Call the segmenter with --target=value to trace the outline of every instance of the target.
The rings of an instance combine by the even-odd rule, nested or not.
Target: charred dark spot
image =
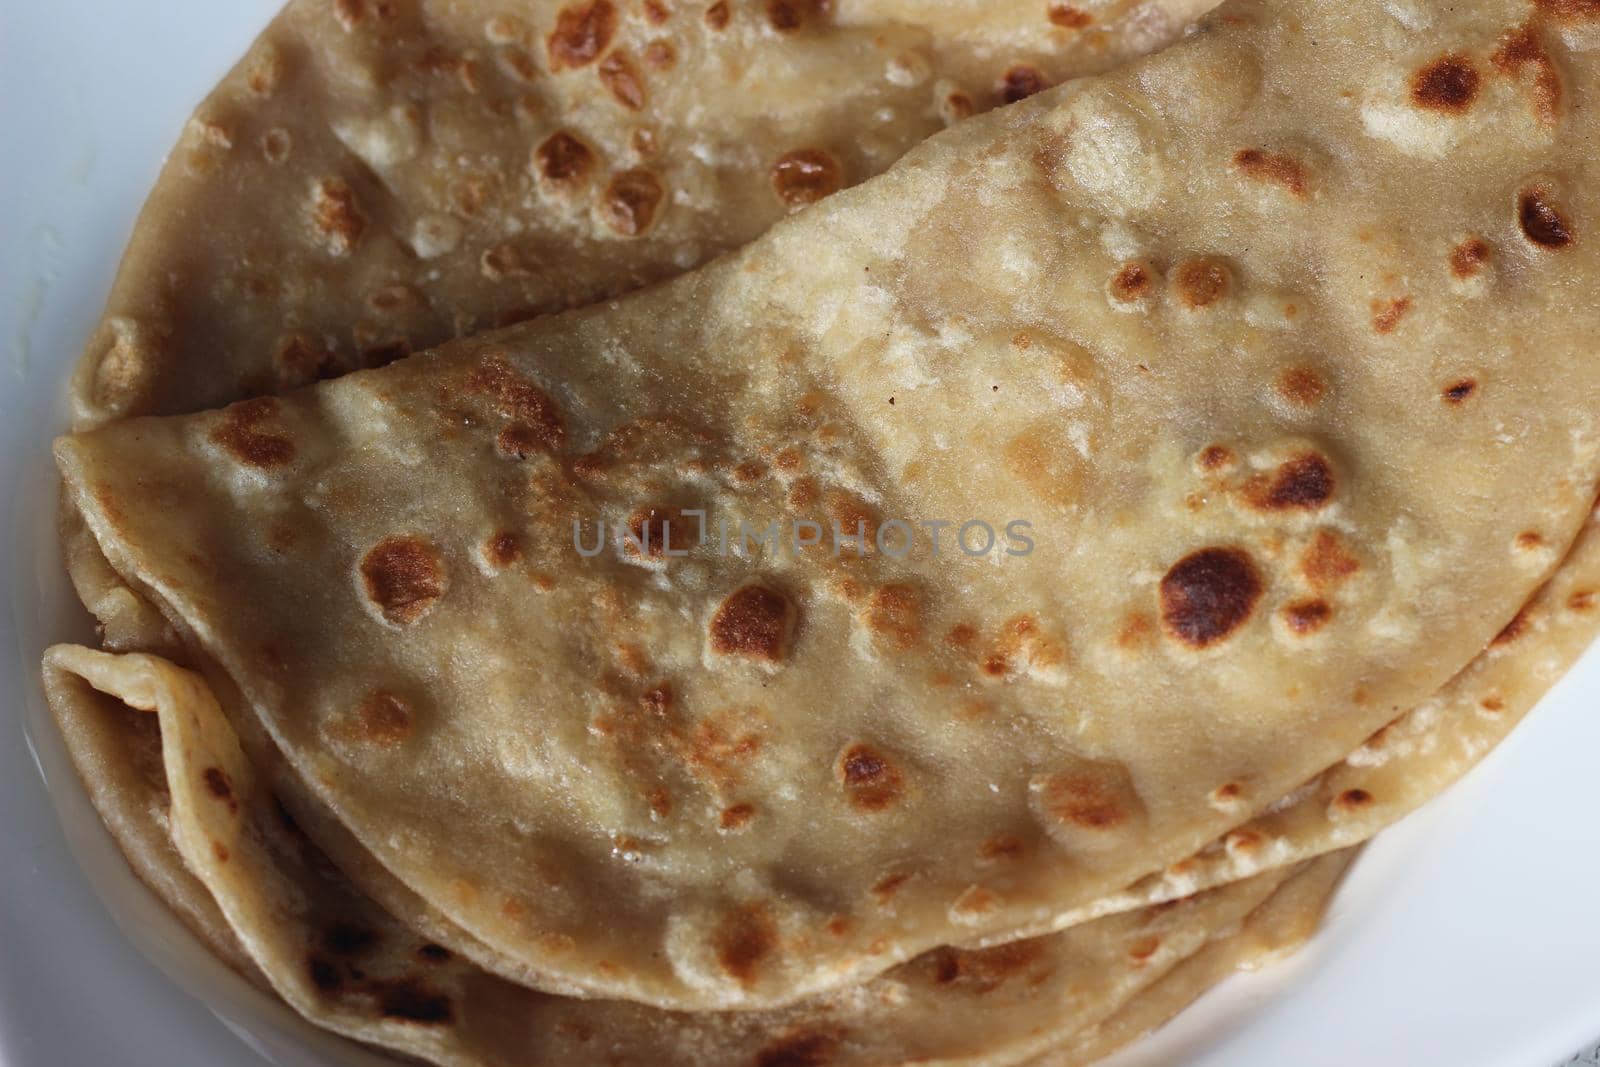
[[[538,173],[546,180],[559,185],[570,185],[579,183],[586,179],[595,165],[595,154],[589,146],[565,130],[556,130],[535,149],[534,158]]]
[[[1308,192],[1309,180],[1305,166],[1295,158],[1286,154],[1269,152],[1258,148],[1248,148],[1237,151],[1233,160],[1236,167],[1245,175],[1255,181],[1273,183],[1281,186],[1296,198],[1305,198]]]
[[[1477,388],[1477,384],[1475,380],[1469,378],[1458,380],[1447,385],[1441,392],[1441,396],[1444,401],[1452,405],[1460,405],[1474,394]]]
[[[1002,100],[1007,103],[1013,103],[1038,93],[1048,88],[1048,82],[1040,71],[1029,65],[1019,64],[1008,68],[1002,77],[999,90]]]
[[[205,768],[203,775],[203,779],[209,792],[217,799],[228,803],[230,810],[237,810],[237,803],[234,797],[231,779],[223,769],[215,767]]]
[[[422,961],[433,964],[438,964],[450,961],[453,957],[453,952],[435,943],[429,942],[418,947],[416,951],[417,958]]]
[[[615,174],[602,193],[598,205],[599,216],[614,231],[625,236],[638,236],[650,229],[665,193],[664,186],[654,173],[646,169],[636,168]]]
[[[429,1025],[437,1025],[450,1022],[454,1015],[453,1006],[448,996],[415,980],[397,980],[370,983],[369,988],[376,996],[379,1010],[385,1017]]]
[[[1270,478],[1252,484],[1246,493],[1252,506],[1262,510],[1313,510],[1325,506],[1334,494],[1335,480],[1331,467],[1325,458],[1316,453],[1306,453],[1295,457],[1280,465]]]
[[[336,956],[352,957],[361,955],[375,947],[379,941],[379,934],[372,929],[345,922],[340,922],[332,925],[325,930],[321,941],[324,951]]]
[[[1551,203],[1547,193],[1540,189],[1530,189],[1523,192],[1519,199],[1518,215],[1520,227],[1527,239],[1540,247],[1553,250],[1563,248],[1573,241],[1572,227],[1566,216]]]
[[[314,986],[324,993],[331,993],[339,990],[343,984],[343,978],[337,966],[320,956],[313,955],[308,958],[308,974]]]
[[[1367,806],[1372,803],[1374,798],[1368,791],[1358,788],[1352,788],[1341,793],[1336,799],[1336,803],[1342,808],[1348,810],[1356,810]]]
[[[793,603],[782,592],[764,585],[751,584],[742,587],[728,596],[713,615],[709,625],[711,649],[718,654],[743,656],[775,664],[785,657],[796,613]]]
[[[209,440],[221,446],[243,464],[264,469],[273,469],[285,466],[292,460],[295,452],[292,440],[286,435],[263,428],[262,424],[274,418],[279,413],[279,402],[273,397],[261,397],[233,405],[222,412],[220,422],[210,431]]]
[[[587,5],[564,7],[558,15],[555,27],[546,40],[552,72],[584,66],[594,61],[608,46],[616,30],[618,19],[616,8],[609,0],[595,0]]]
[[[1212,445],[1206,447],[1199,455],[1197,461],[1200,468],[1205,471],[1217,471],[1232,465],[1235,459],[1231,450],[1222,445]]]
[[[809,19],[825,13],[832,0],[767,0],[766,11],[768,21],[773,29],[781,33],[790,33],[802,28]]]
[[[843,170],[837,159],[825,151],[813,148],[801,148],[786,153],[778,158],[771,171],[771,182],[775,193],[782,202],[792,209],[816,202],[841,188],[843,184]]]
[[[1463,280],[1476,276],[1490,260],[1492,252],[1491,246],[1483,238],[1474,236],[1465,239],[1451,250],[1449,258],[1449,266],[1453,276]]]
[[[859,743],[847,747],[838,759],[836,772],[852,805],[859,810],[867,812],[881,811],[895,803],[903,795],[904,776],[881,752],[871,746]]]
[[[388,538],[371,548],[363,557],[359,567],[367,595],[386,621],[398,625],[412,624],[426,614],[443,595],[447,586],[446,574],[438,552],[430,542],[413,534]]]
[[[1482,76],[1468,57],[1458,54],[1448,54],[1439,57],[1417,71],[1411,79],[1411,98],[1416,107],[1450,113],[1462,113],[1470,107],[1478,96]]]
[[[1196,648],[1204,648],[1224,639],[1241,627],[1250,617],[1263,592],[1261,579],[1250,556],[1241,549],[1229,547],[1211,547],[1196,551],[1176,562],[1163,577],[1160,584],[1160,613],[1165,630],[1177,640]]]
[[[787,1036],[761,1050],[757,1055],[755,1067],[824,1067],[834,1060],[839,1048],[839,1039],[831,1034],[819,1032],[802,1032]]]
[[[499,531],[488,538],[483,547],[484,558],[493,567],[502,568],[517,562],[522,556],[521,541],[513,531]]]

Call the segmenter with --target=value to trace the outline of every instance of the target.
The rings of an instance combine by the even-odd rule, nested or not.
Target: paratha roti
[[[1509,75],[1441,114],[1429,92],[1438,55],[1492,51],[1514,32],[1544,32],[1519,4],[1444,13],[1419,38],[1415,81],[1394,79],[1384,9],[1230,6],[1198,36],[1119,75],[1061,89],[941,135],[883,178],[835,196],[713,268],[614,305],[543,320],[284,398],[188,419],[121,423],[60,445],[68,485],[111,563],[182,628],[330,806],[389,869],[474,935],[565,980],[660,1003],[756,1006],[860,978],[941,941],[994,934],[1054,916],[1188,852],[1353,749],[1401,709],[1421,702],[1505,627],[1577,532],[1593,495],[1592,390],[1582,337],[1594,329],[1587,184],[1588,115]],[[758,521],[789,512],[796,487],[822,518],[1046,511],[1069,533],[1046,558],[724,557],[691,545],[685,558],[576,555],[565,536],[574,515],[648,524],[692,506]],[[1571,99],[1587,87],[1586,52],[1554,32],[1541,40]],[[721,814],[747,803],[761,835],[726,834]],[[510,585],[551,579],[535,618]],[[1465,243],[1481,287],[1452,283]],[[1019,839],[1015,860],[992,866],[997,834]],[[895,878],[892,907],[871,891]]]

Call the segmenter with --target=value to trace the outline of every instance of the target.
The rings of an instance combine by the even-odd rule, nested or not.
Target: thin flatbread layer
[[[383,362],[466,333],[597,300],[682,272],[753,238],[790,211],[882,171],[926,136],[961,118],[1155,49],[1173,39],[1210,0],[1087,0],[1077,5],[1019,4],[1013,14],[950,11],[935,2],[779,0],[293,0],[192,117],[139,218],[101,321],[73,383],[74,416],[80,428],[129,415],[196,411]]]
[[[79,761],[143,752],[159,718],[158,747],[166,782],[134,782],[107,803],[138,821],[165,799],[171,844],[153,859],[166,870],[159,887],[187,881],[214,895],[224,921],[201,926],[207,940],[244,950],[288,1003],[308,1019],[338,1033],[437,1063],[464,1066],[606,1063],[613,1067],[802,1062],[840,1067],[926,1062],[991,1066],[1022,1062],[1106,1018],[1211,939],[1228,936],[1282,884],[1300,881],[1288,871],[1273,872],[1180,902],[1082,925],[1070,931],[987,950],[938,949],[858,988],[769,1012],[685,1014],[625,1003],[550,996],[492,977],[383,911],[355,889],[297,828],[247,761],[203,679],[149,655],[117,656],[59,645],[45,659],[52,695],[88,687],[76,700],[53,700]]]
[[[959,9],[926,0],[643,2],[294,0],[193,115],[138,220],[102,317],[72,379],[73,422],[80,430],[128,415],[184,413],[262,395],[393,359],[462,334],[605,298],[693,267],[756,236],[791,211],[880,172],[932,132],[969,115],[1166,45],[1215,0],[1087,0],[1083,4]],[[61,525],[70,577],[112,649],[172,653],[176,647],[159,614],[118,580],[70,507]]]
[[[1394,70],[1384,7],[1231,6],[1163,55],[955,127],[880,178],[832,197],[713,267],[617,303],[527,324],[289,396],[186,419],[130,421],[62,442],[58,455],[74,498],[115,569],[196,639],[320,797],[387,869],[477,938],[567,982],[656,1004],[756,1007],[857,980],[936,944],[1049,923],[1146,871],[1172,863],[1333,762],[1461,669],[1512,619],[1575,535],[1593,498],[1592,305],[1591,109],[1549,104],[1507,75],[1449,114]],[[797,515],[860,530],[897,518],[1034,517],[1039,550],[1025,555],[745,552],[671,540],[666,525],[696,509],[759,529]],[[1542,40],[1571,103],[1593,85],[1593,56],[1512,2],[1447,13],[1409,40],[1423,86],[1439,53],[1486,53],[1517,32]],[[656,542],[589,557],[573,550],[573,521],[617,523]],[[1448,282],[1471,233],[1476,285]]]
[[[1217,984],[1241,970],[1253,970],[1297,951],[1318,927],[1331,896],[1353,856],[1353,849],[1329,854],[1297,870],[1265,903],[1252,912],[1238,933],[1214,940],[1170,969],[1117,1012],[1028,1063],[1028,1067],[1078,1067],[1097,1062],[1164,1025]]]

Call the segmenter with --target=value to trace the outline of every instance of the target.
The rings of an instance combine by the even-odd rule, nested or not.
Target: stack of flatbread
[[[1590,519],[1600,467],[1600,8],[1590,0],[1230,0],[1212,12],[1203,0],[293,0],[189,123],[139,221],[102,321],[72,382],[76,431],[58,441],[64,555],[104,646],[51,648],[44,684],[85,786],[134,869],[216,953],[317,1025],[395,1053],[441,1064],[832,1065],[1086,1063],[1157,1025],[1224,976],[1307,937],[1354,847],[1449,784],[1499,741],[1591,639],[1600,611],[1600,544]]]

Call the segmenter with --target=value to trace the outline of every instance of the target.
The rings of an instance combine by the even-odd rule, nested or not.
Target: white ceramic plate
[[[275,1064],[373,1061],[342,1042],[315,1033],[211,960],[131,876],[79,790],[37,691],[39,652],[51,641],[87,636],[87,623],[62,577],[53,537],[54,486],[47,441],[65,424],[61,383],[98,313],[136,210],[185,117],[269,18],[278,0],[58,0],[49,4],[0,0],[0,501],[0,802],[0,1067],[74,1067],[81,1064],[181,1067],[260,1062],[242,1040]],[[1446,797],[1387,833],[1361,859],[1317,942],[1289,963],[1227,983],[1172,1026],[1118,1058],[1119,1067],[1187,1062],[1202,1067],[1295,1064],[1301,1067],[1428,1064],[1545,1067],[1600,1033],[1600,825],[1592,783],[1600,756],[1600,656],[1592,652],[1502,748]]]

